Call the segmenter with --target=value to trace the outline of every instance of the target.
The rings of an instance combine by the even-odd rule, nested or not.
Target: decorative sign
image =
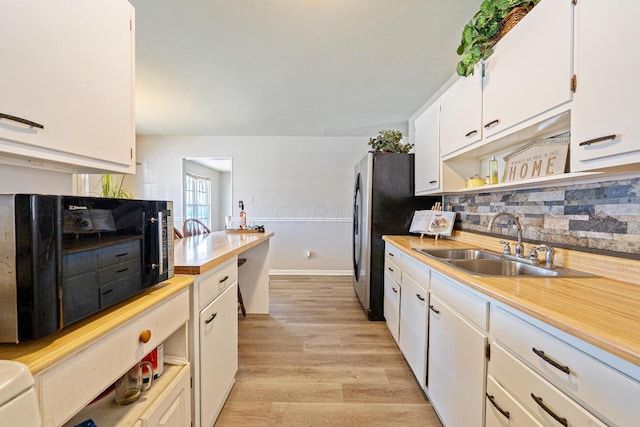
[[[518,151],[505,157],[505,167],[502,182],[512,182],[560,174],[565,172],[568,150],[570,138],[552,138],[550,139],[538,140]]]
[[[416,233],[439,236],[450,236],[452,232],[455,220],[456,213],[452,212],[436,210],[423,210],[419,211],[415,211],[409,231],[412,233]]]

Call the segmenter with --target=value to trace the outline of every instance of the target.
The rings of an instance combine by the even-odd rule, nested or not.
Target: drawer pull
[[[392,290],[394,293],[398,293],[398,290],[396,288],[392,288]]]
[[[127,256],[129,254],[125,252],[126,253],[122,253],[115,255],[116,258],[121,257]]]
[[[579,146],[589,146],[592,144],[596,143],[615,139],[618,136],[614,134],[605,136],[597,138],[596,138],[579,143]]]
[[[425,298],[419,294],[416,294],[416,297],[421,301],[425,301]]]
[[[436,309],[433,305],[429,305],[430,310],[437,314],[440,314],[440,311]]]
[[[532,350],[535,354],[549,364],[567,374],[570,374],[571,372],[569,367],[565,365],[562,365],[549,357],[544,352],[533,347]]]
[[[216,316],[217,318],[217,312],[211,315],[209,319],[205,320],[205,324],[210,324],[215,318]]]
[[[118,270],[117,273],[122,273],[128,270],[128,268],[125,268]]]
[[[390,252],[387,254],[391,257],[394,257],[394,254]]]
[[[106,295],[112,292],[113,292],[114,289],[112,288],[110,289],[109,289],[105,291],[102,292],[102,295]]]
[[[228,275],[226,276],[222,279],[218,282],[221,283],[222,283],[229,279],[229,276]]]
[[[31,127],[39,128],[40,129],[44,129],[44,125],[25,119],[15,116],[3,113],[0,113],[0,119],[5,119],[20,123],[25,124]]]
[[[510,415],[509,411],[504,410],[499,406],[495,400],[494,396],[487,393],[486,396],[490,402],[505,418],[510,419]]]
[[[139,336],[139,341],[143,343],[147,343],[150,341],[151,337],[151,331],[149,330],[145,330],[141,332]]]
[[[568,426],[568,422],[566,418],[561,417],[554,413],[552,409],[550,408],[544,403],[542,398],[537,396],[532,393],[531,392],[531,396],[536,403],[546,412],[552,417],[559,423],[566,427]]]
[[[439,181],[435,180],[431,180],[430,182],[429,180],[429,184],[435,184]]]
[[[388,270],[391,272],[394,272],[393,268],[389,267],[388,266]]]
[[[477,130],[473,130],[465,134],[465,138],[466,136],[467,138],[475,135],[479,133],[478,132]]]
[[[500,121],[499,119],[495,119],[484,125],[485,130],[486,129],[495,125],[499,123]]]

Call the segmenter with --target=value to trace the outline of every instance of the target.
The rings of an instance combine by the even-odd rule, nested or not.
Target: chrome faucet
[[[553,248],[545,244],[540,244],[532,250],[530,258],[532,259],[535,258],[537,262],[537,256],[536,251],[546,251],[545,258],[545,267],[549,268],[553,267],[555,251]]]
[[[505,216],[511,219],[515,225],[517,229],[517,243],[515,249],[515,256],[521,258],[523,257],[523,253],[524,249],[522,242],[522,229],[518,217],[510,213],[504,212],[499,212],[491,218],[488,225],[487,230],[491,230],[495,219],[501,216]]]

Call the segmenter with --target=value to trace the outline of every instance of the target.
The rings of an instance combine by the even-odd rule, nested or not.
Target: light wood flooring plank
[[[441,427],[440,423],[429,402],[422,392],[384,323],[368,321],[357,301],[349,277],[315,276],[272,276],[270,282],[270,315],[249,315],[245,318],[239,317],[239,368],[233,388],[215,426],[394,426],[412,426]]]

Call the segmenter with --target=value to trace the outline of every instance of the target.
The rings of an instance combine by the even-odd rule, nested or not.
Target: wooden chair
[[[202,234],[207,234],[212,232],[204,223],[197,219],[194,218],[184,219],[183,226],[183,233],[184,237]]]
[[[238,306],[241,311],[243,317],[246,317],[246,313],[240,288],[240,287],[238,282],[237,292],[238,302]],[[238,268],[242,266],[248,260],[245,258],[238,258]]]
[[[183,234],[182,233],[179,229],[174,226],[173,228],[174,234],[174,240],[180,239],[183,238]]]

